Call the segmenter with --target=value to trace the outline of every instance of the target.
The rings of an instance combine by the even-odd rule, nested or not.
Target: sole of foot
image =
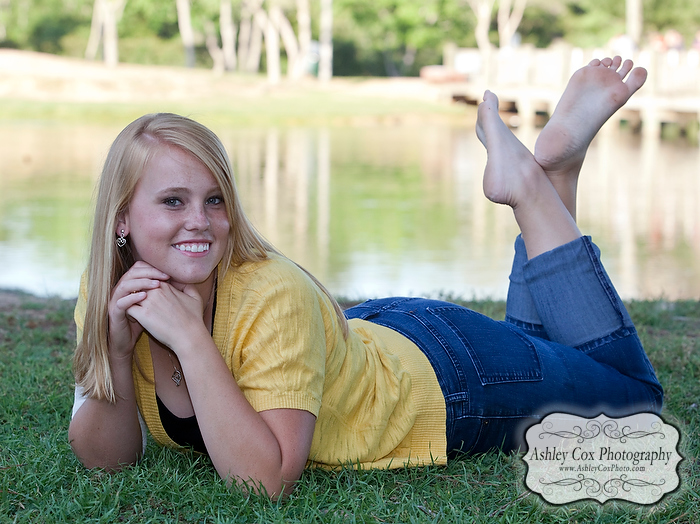
[[[536,142],[534,157],[548,175],[560,175],[569,173],[577,176],[589,145],[602,126],[645,82],[648,73],[642,68],[633,68],[633,63],[618,56],[612,58],[596,59],[573,74],[551,118],[540,134]]]

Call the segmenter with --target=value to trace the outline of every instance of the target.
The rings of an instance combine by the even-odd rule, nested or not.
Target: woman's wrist
[[[110,354],[109,359],[114,388],[118,398],[133,397],[133,383],[132,370],[133,352],[126,355],[118,355]]]
[[[176,337],[172,344],[168,345],[173,352],[177,355],[180,360],[187,358],[190,354],[194,355],[199,354],[203,345],[207,343],[214,345],[211,335],[204,324],[201,323],[184,330],[183,336]]]
[[[110,364],[114,370],[114,368],[122,368],[122,367],[131,369],[131,365],[133,358],[133,351],[126,354],[117,354],[113,351],[110,351],[109,358]]]
[[[209,332],[205,329],[190,332],[187,337],[179,340],[175,347],[170,347],[177,356],[183,368],[188,367],[192,359],[202,360],[210,352],[214,355],[221,355]]]

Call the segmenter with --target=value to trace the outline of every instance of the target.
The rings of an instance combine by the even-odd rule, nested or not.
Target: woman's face
[[[129,237],[135,259],[144,261],[171,276],[172,282],[186,284],[199,284],[208,280],[221,260],[226,249],[230,227],[221,191],[215,178],[198,159],[176,147],[164,147],[147,164],[136,186],[134,194],[126,212],[119,222],[117,235],[122,228]]]

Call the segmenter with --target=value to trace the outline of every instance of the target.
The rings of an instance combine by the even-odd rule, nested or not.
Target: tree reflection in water
[[[471,127],[421,121],[412,125],[369,125],[356,127],[255,129],[216,129],[231,154],[244,206],[257,226],[282,251],[318,276],[336,294],[350,298],[398,294],[447,294],[504,299],[516,227],[508,208],[491,204],[482,196],[481,178],[486,156]],[[581,176],[578,217],[582,229],[600,245],[609,272],[624,298],[694,298],[700,295],[700,172],[700,150],[681,141],[661,141],[610,126],[593,143]],[[92,189],[106,151],[119,129],[25,124],[0,127],[0,287],[17,287],[34,292],[74,296],[86,256]],[[522,141],[532,148],[537,132],[523,129],[517,131]]]

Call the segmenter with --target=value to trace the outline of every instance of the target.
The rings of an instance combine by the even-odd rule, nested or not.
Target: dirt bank
[[[134,103],[158,100],[178,101],[183,100],[206,100],[215,97],[262,97],[276,92],[305,91],[331,92],[361,96],[402,98],[433,102],[442,100],[443,92],[439,85],[430,84],[418,78],[374,79],[365,80],[336,78],[324,85],[312,78],[293,83],[283,80],[279,85],[271,86],[264,76],[229,74],[218,75],[210,70],[128,64],[121,64],[114,68],[108,68],[101,63],[40,53],[7,49],[0,49],[0,97],[19,99],[64,102],[119,102]]]

